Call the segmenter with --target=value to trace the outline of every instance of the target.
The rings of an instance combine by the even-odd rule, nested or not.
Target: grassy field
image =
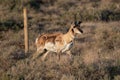
[[[120,80],[120,1],[118,0],[55,0],[28,0],[24,2],[24,0],[0,0],[0,80]],[[42,61],[40,57],[34,61],[32,61],[31,57],[36,50],[35,44],[35,40],[38,35],[38,34],[47,33],[59,32],[66,33],[68,30],[72,21],[74,21],[75,20],[81,20],[82,22],[81,27],[84,32],[82,35],[77,35],[77,38],[75,40],[75,44],[71,51],[72,51],[72,58],[69,58],[67,54],[61,54],[61,58],[58,62],[57,57],[56,53],[50,53],[45,61]],[[23,14],[22,16],[23,3],[26,3],[27,4],[25,4],[28,10],[28,15],[29,37],[29,53],[25,54],[24,51],[24,43],[23,20]]]

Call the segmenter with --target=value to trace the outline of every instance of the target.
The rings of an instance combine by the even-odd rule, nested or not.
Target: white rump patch
[[[37,37],[35,42],[37,45],[38,39]]]

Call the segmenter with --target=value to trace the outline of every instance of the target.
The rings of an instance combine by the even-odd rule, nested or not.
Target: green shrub
[[[7,20],[4,22],[0,22],[0,31],[5,31],[10,29],[13,30],[19,30],[23,28],[23,22],[21,21],[18,22],[14,20]]]
[[[116,12],[108,10],[102,10],[101,13],[101,20],[104,21],[116,21],[120,20],[120,12]]]

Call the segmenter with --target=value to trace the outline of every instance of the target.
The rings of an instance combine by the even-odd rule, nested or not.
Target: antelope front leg
[[[66,52],[71,58],[72,56],[71,51],[70,50]]]

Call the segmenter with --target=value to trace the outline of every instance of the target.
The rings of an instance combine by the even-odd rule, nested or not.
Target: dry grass
[[[83,55],[83,62],[88,65],[89,64],[97,63],[99,61],[99,57],[98,53],[94,51],[94,49],[90,51],[88,49],[86,53],[85,51],[86,54]]]
[[[120,37],[119,22],[115,22],[103,23],[102,22],[96,23],[90,22],[92,23],[84,23],[83,21],[82,26],[83,31],[84,29],[84,34],[80,36],[77,36],[77,38],[75,42],[75,46],[72,49],[73,58],[68,57],[68,55],[64,54],[61,55],[61,60],[57,62],[57,57],[56,53],[52,53],[52,52],[48,55],[46,61],[41,61],[41,57],[39,58],[35,61],[31,61],[31,57],[30,56],[34,53],[36,49],[34,45],[35,38],[37,33],[33,30],[29,30],[30,32],[30,52],[26,58],[25,56],[27,55],[21,55],[25,53],[21,51],[24,50],[19,46],[23,45],[23,49],[25,45],[21,44],[19,44],[23,42],[23,34],[21,30],[16,34],[13,32],[9,31],[6,37],[8,38],[4,38],[5,33],[2,33],[3,39],[5,39],[0,41],[5,42],[0,45],[1,49],[0,51],[1,53],[0,58],[1,56],[1,61],[0,65],[1,71],[0,70],[1,79],[4,80],[9,80],[7,79],[14,80],[24,79],[29,80],[40,80],[38,79],[45,80],[69,80],[67,79],[73,80],[77,79],[88,80],[86,79],[95,80],[110,80],[114,79],[115,80],[119,79],[120,74],[119,73],[120,59],[119,54],[120,56],[120,45],[119,47],[120,42],[119,41]],[[110,45],[109,41],[114,43]],[[53,29],[54,31],[54,26]]]
[[[120,78],[120,26],[119,21],[115,21],[105,22],[100,21],[100,12],[107,9],[108,10],[112,9],[112,11],[119,11],[120,7],[119,6],[119,0],[115,0],[115,2],[112,0],[77,0],[56,0],[58,1],[50,0],[40,0],[43,2],[37,2],[33,0],[28,0],[28,2],[27,6],[29,10],[28,9],[29,37],[30,52],[26,55],[24,53],[24,37],[23,30],[21,29],[23,26],[22,17],[23,16],[18,14],[23,12],[22,11],[22,4],[18,4],[23,2],[23,0],[19,1],[15,0],[17,5],[12,5],[12,0],[9,3],[7,0],[4,0],[0,1],[0,17],[1,15],[0,22],[0,80],[119,80]],[[68,29],[70,25],[71,21],[74,21],[74,14],[77,14],[77,20],[82,20],[83,22],[81,26],[84,32],[83,35],[78,35],[76,39],[75,40],[75,44],[73,48],[72,49],[72,58],[68,57],[68,55],[66,54],[61,54],[61,60],[59,61],[58,62],[56,53],[52,53],[52,52],[48,55],[46,61],[41,61],[41,57],[34,61],[31,61],[31,57],[32,55],[36,50],[34,43],[37,36],[42,33],[51,33],[60,31],[61,32],[65,33]],[[8,5],[4,7],[5,4],[10,4]],[[4,29],[4,28],[8,28],[9,29]],[[19,28],[15,28],[15,26],[17,27]],[[14,6],[13,8],[11,7]]]

